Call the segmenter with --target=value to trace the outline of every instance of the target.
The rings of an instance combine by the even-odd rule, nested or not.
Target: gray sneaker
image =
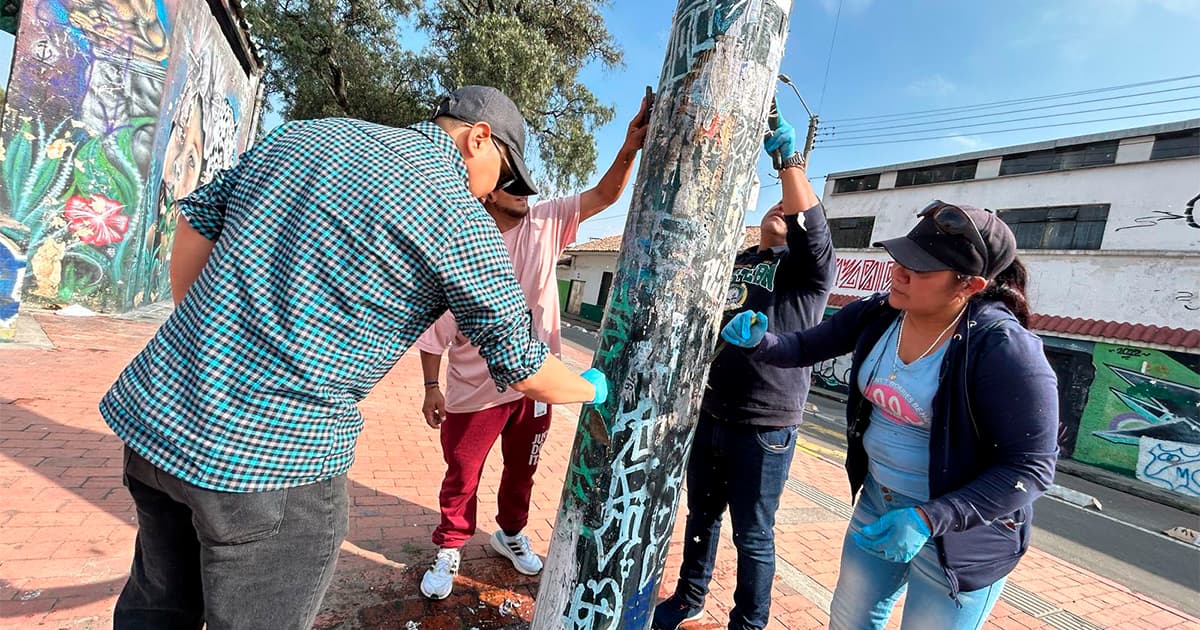
[[[421,593],[428,598],[438,600],[445,599],[451,593],[455,576],[459,572],[460,558],[460,550],[455,548],[440,548],[433,566],[424,574],[420,586]]]

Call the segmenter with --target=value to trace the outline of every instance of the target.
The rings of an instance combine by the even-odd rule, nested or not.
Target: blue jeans
[[[775,566],[774,520],[794,452],[796,427],[777,428],[752,426],[723,421],[702,411],[687,469],[688,508],[680,576],[675,595],[690,605],[703,606],[713,572],[723,513],[728,506],[738,558],[736,590],[728,628],[732,630],[764,628],[768,620]]]
[[[913,560],[906,564],[890,562],[858,547],[850,535],[879,518],[884,512],[916,505],[918,501],[881,486],[869,476],[859,498],[844,540],[839,578],[832,602],[830,628],[838,630],[883,629],[891,615],[894,604],[907,587],[908,594],[901,624],[902,630],[972,630],[982,628],[1001,593],[1006,578],[1002,578],[989,586],[975,591],[959,593],[957,602],[949,596],[950,586],[939,562],[937,549],[932,539],[925,545]]]

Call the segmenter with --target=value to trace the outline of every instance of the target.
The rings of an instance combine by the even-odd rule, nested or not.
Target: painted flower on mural
[[[66,203],[64,213],[69,228],[82,242],[99,247],[105,246],[122,241],[129,226],[129,217],[120,213],[125,209],[123,205],[115,200],[99,194],[95,194],[86,198],[78,195],[70,197]]]
[[[56,160],[60,159],[70,150],[74,148],[74,144],[70,143],[64,138],[60,138],[49,144],[46,149],[46,156],[51,159]]]

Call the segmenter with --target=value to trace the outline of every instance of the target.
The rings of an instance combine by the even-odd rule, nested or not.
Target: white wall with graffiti
[[[823,199],[830,218],[875,216],[873,239],[903,235],[916,221],[914,214],[933,199],[974,204],[996,210],[1091,204],[1110,204],[1100,251],[1179,252],[1200,257],[1200,219],[1195,208],[1200,191],[1200,156],[1148,161],[1147,138],[1140,136],[1121,139],[1114,164],[1027,174],[998,176],[1000,156],[1014,148],[941,158],[950,163],[972,156],[980,160],[975,179],[895,188],[890,186],[898,169],[908,165],[884,166],[872,169],[880,174],[880,189],[835,194],[836,181],[842,174],[829,174]]]
[[[1176,252],[1080,252],[1024,250],[1020,255],[1029,268],[1031,276],[1030,299],[1035,313],[1191,329],[1200,329],[1200,257],[1190,253]],[[880,250],[840,250],[838,260],[838,273],[834,293],[857,296],[889,291],[892,261]],[[875,238],[888,238],[905,233],[881,233],[877,230]]]

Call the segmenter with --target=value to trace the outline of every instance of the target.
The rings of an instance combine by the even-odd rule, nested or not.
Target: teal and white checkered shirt
[[[532,321],[496,224],[467,190],[467,170],[450,136],[432,122],[396,129],[347,118],[288,123],[251,148],[237,165],[178,204],[192,227],[215,242],[211,257],[180,306],[130,364],[100,403],[100,411],[112,430],[136,452],[165,471],[199,487],[232,492],[252,492],[302,485],[347,472],[363,421],[356,405],[447,307],[466,336],[479,346],[497,384],[507,385],[527,378],[541,367],[548,349],[532,332]]]

